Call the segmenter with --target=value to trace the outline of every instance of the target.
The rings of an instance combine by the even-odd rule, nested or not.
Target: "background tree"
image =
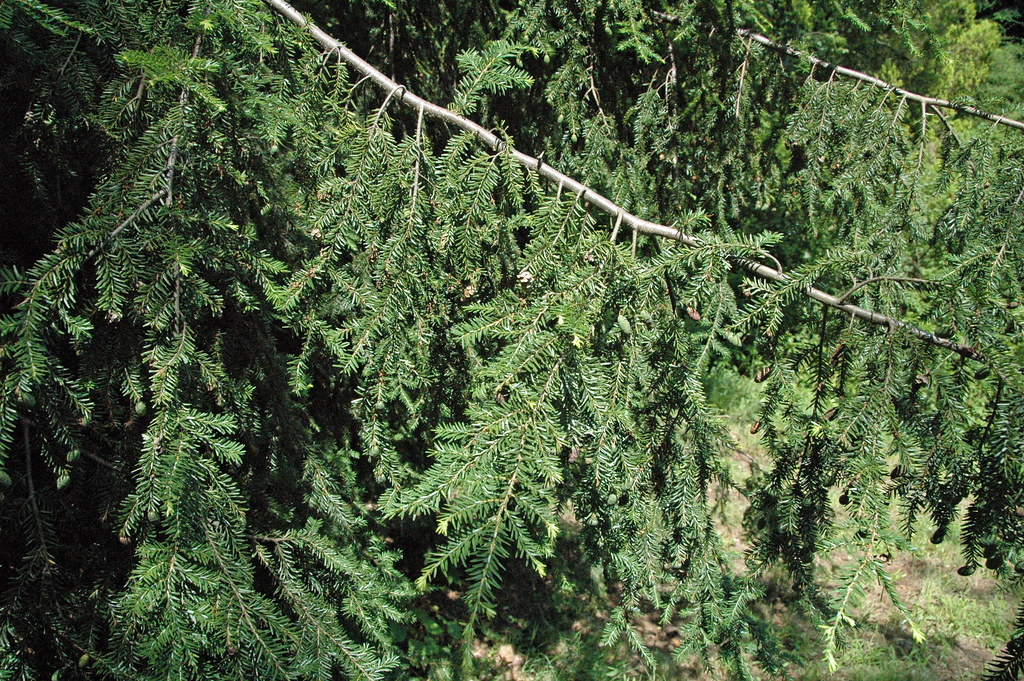
[[[1,660],[2,678],[99,675],[116,678],[378,678],[461,673],[433,639],[473,639],[503,601],[502,578],[573,571],[555,549],[578,545],[579,559],[621,586],[601,642],[627,641],[647,656],[633,618],[652,609],[680,628],[679,658],[696,655],[735,677],[783,675],[787,658],[760,611],[765,571],[781,565],[833,655],[865,584],[878,580],[902,609],[883,557],[904,548],[921,515],[937,523],[936,543],[959,517],[965,575],[983,563],[1017,589],[1024,548],[1021,262],[1024,133],[1009,120],[970,115],[985,93],[1014,91],[1020,59],[971,3],[652,3],[639,0],[499,3],[346,3],[302,8],[384,73],[372,74],[278,2],[132,3],[14,1],[1,6],[4,167],[13,169],[3,206],[0,430]],[[723,370],[764,383],[757,433],[769,463],[743,490],[751,503],[743,523],[752,547],[743,566],[729,559],[714,510],[721,493],[737,485],[728,472],[735,439],[707,393]],[[950,94],[954,101],[931,104],[845,74],[807,55]],[[444,624],[422,614],[422,589],[447,583],[458,603]],[[854,557],[848,574],[827,590],[816,577],[815,558],[839,549]],[[991,674],[1011,678],[1023,661],[1021,625]],[[979,102],[1006,114],[1020,99]],[[951,69],[948,55],[973,55]]]

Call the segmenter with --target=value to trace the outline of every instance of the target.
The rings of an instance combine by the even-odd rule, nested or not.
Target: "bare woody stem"
[[[373,82],[404,105],[438,119],[474,135],[479,142],[499,152],[507,152],[524,167],[558,185],[561,190],[570,191],[607,214],[614,217],[633,230],[678,241],[695,249],[703,245],[699,239],[676,228],[643,219],[630,213],[609,199],[573,178],[566,175],[539,159],[510,146],[495,134],[477,123],[416,95],[389,78],[307,19],[284,0],[262,0],[273,10],[299,27],[307,30],[324,49],[334,53],[363,76]],[[807,287],[802,291],[808,297],[870,323],[893,329],[900,329],[913,336],[968,358],[981,359],[981,355],[976,349],[936,335],[900,320],[847,303],[828,293],[813,287]],[[781,283],[788,283],[792,279],[782,272],[747,258],[729,256],[729,261],[756,277]]]

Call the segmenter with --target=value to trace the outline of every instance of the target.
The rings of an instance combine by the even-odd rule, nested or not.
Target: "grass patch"
[[[870,592],[856,614],[857,627],[847,633],[846,643],[837,657],[839,668],[831,675],[820,654],[821,644],[812,637],[791,639],[795,648],[808,663],[800,669],[793,669],[794,675],[799,681],[885,681],[901,679],[928,681],[955,681],[978,678],[985,665],[1004,644],[1010,635],[1017,601],[1013,595],[1001,589],[991,573],[983,569],[968,577],[957,576],[956,569],[962,562],[952,537],[937,547],[927,541],[932,529],[923,524],[915,536],[916,555],[893,556],[891,571],[896,578],[896,589],[927,639],[920,643],[915,641],[903,617],[879,587]]]

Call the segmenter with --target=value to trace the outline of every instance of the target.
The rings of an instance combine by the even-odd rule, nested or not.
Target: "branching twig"
[[[560,197],[562,187],[578,195],[585,193],[588,202],[609,215],[618,215],[621,211],[623,224],[639,232],[676,240],[695,249],[703,245],[699,239],[683,232],[678,228],[649,221],[627,212],[608,198],[536,158],[508,145],[496,135],[475,122],[406,90],[399,101],[408,107],[421,109],[427,114],[474,135],[480,142],[496,150],[507,150],[524,168],[536,171],[538,175],[558,184]],[[342,60],[390,94],[403,87],[396,83],[307,19],[284,0],[262,0],[272,9],[299,27],[308,31],[325,50],[337,52]],[[889,316],[846,303],[835,296],[813,287],[807,287],[803,293],[810,298],[873,324],[900,329],[918,338],[947,349],[967,358],[980,359],[981,355],[976,349],[936,335]],[[728,260],[756,277],[782,283],[790,282],[790,277],[775,269],[746,258],[731,256]],[[921,101],[921,96],[895,89],[898,93],[916,101]],[[943,106],[943,100],[926,99],[931,106]],[[747,33],[748,37],[755,38],[756,34]],[[956,105],[957,110],[966,110]]]

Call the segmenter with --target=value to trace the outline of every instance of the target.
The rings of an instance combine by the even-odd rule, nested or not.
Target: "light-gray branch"
[[[540,160],[508,145],[499,137],[477,123],[416,95],[389,78],[307,19],[284,0],[262,0],[272,9],[296,25],[308,31],[324,49],[335,53],[354,69],[404,105],[443,121],[474,135],[478,141],[499,152],[507,151],[524,167],[557,184],[560,189],[571,191],[609,215],[636,231],[676,240],[695,248],[703,245],[697,238],[673,227],[645,220],[630,213],[609,199]],[[810,298],[868,322],[892,329],[898,328],[916,337],[969,358],[980,359],[981,355],[976,349],[936,335],[894,318],[844,302],[835,296],[813,287],[807,287],[803,292]],[[756,277],[782,283],[790,282],[790,277],[778,270],[746,258],[730,257],[730,261]]]
[[[895,93],[907,99],[935,108],[946,108],[1024,131],[1024,122],[988,112],[974,106],[919,94],[900,88],[871,75],[826,61],[788,46],[775,42],[764,36],[746,29],[737,29],[738,34],[771,49],[796,57],[805,59],[812,64],[850,78],[865,82]]]
[[[869,74],[832,63],[783,44],[776,42],[761,34],[743,28],[735,30],[737,34],[778,52],[806,60],[813,65],[821,67],[834,73],[868,83],[897,94],[909,100],[919,102],[924,106],[931,107],[938,113],[938,108],[946,108],[1024,131],[1024,122],[988,112],[973,106],[944,99],[918,94],[893,85]],[[679,18],[671,14],[654,10],[652,14],[657,18],[668,23],[679,23]]]

